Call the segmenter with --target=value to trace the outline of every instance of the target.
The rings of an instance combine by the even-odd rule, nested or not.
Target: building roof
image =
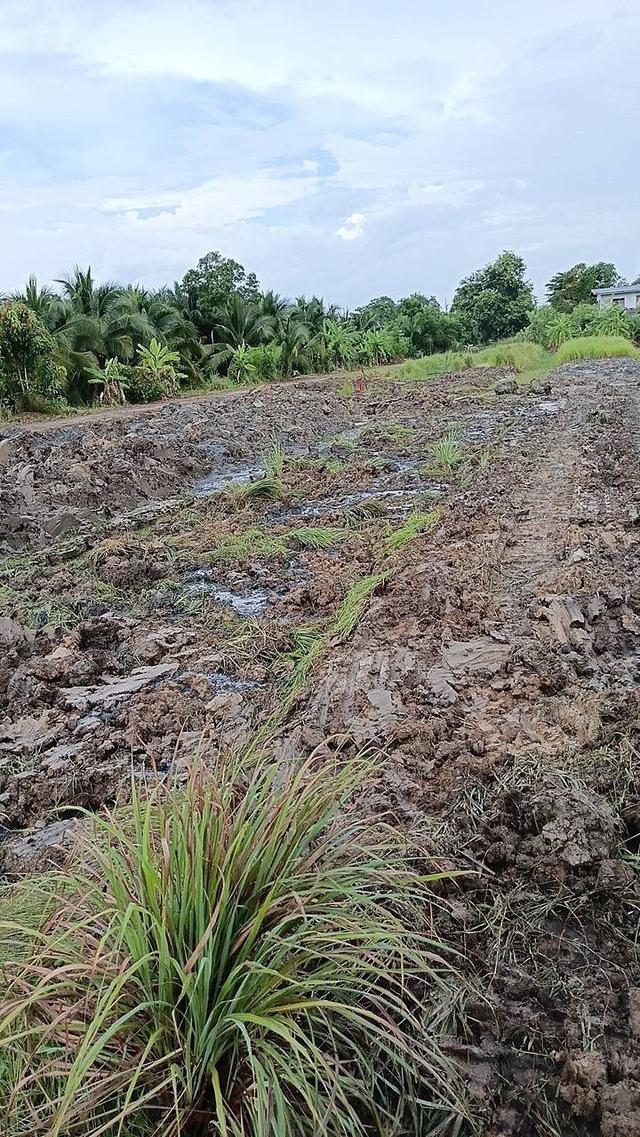
[[[640,283],[631,285],[623,284],[617,286],[602,288],[597,288],[592,290],[592,295],[599,296],[615,295],[640,294]]]

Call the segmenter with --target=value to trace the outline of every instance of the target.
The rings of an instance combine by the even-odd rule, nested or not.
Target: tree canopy
[[[24,303],[17,301],[9,301],[0,306],[0,396],[4,394],[14,401],[34,393],[55,393],[58,371],[55,364],[55,344],[43,321]]]
[[[612,327],[640,339],[640,319],[619,311],[605,317],[592,302],[591,289],[619,279],[614,264],[578,265],[553,277],[548,286],[553,301],[537,308],[523,258],[508,250],[461,281],[448,313],[430,293],[415,291],[398,300],[384,294],[349,312],[315,294],[290,299],[272,290],[261,291],[256,275],[217,251],[208,253],[173,286],[154,289],[112,281],[96,282],[91,269],[78,267],[49,287],[30,277],[23,291],[0,303],[0,401],[24,405],[35,398],[64,396],[70,403],[143,401],[169,394],[181,386],[220,385],[365,366],[380,366],[414,357],[490,343],[520,334],[553,349],[569,336]]]
[[[523,258],[512,252],[505,251],[483,269],[479,270],[462,280],[454,296],[451,312],[459,318],[467,342],[484,344],[518,333],[527,325],[530,313],[535,305],[532,285],[526,278],[526,266]]]
[[[555,274],[547,283],[546,290],[548,303],[559,312],[568,313],[579,304],[585,302],[593,302],[592,289],[611,287],[622,280],[614,264],[610,262],[601,262],[591,265],[581,262],[566,270]]]
[[[246,301],[257,301],[259,294],[259,284],[255,273],[248,273],[240,263],[230,258],[225,258],[219,251],[211,251],[199,259],[196,267],[187,271],[180,285],[181,292],[187,297],[192,297],[195,301],[194,309],[197,313],[197,318],[202,334],[210,334],[215,325],[218,314],[228,303],[235,294]]]

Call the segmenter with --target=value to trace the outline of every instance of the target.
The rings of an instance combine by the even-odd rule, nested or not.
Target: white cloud
[[[315,178],[281,178],[258,172],[255,176],[246,178],[220,177],[187,190],[172,190],[129,197],[111,197],[104,200],[101,208],[108,213],[124,213],[131,225],[141,227],[148,231],[170,230],[208,227],[217,229],[257,217],[271,209],[292,204],[317,188]],[[152,217],[139,217],[139,211],[157,210]]]
[[[361,213],[354,213],[349,216],[344,224],[336,230],[336,235],[347,241],[358,239],[364,234],[367,219],[365,215]]]
[[[617,259],[625,272],[640,249],[634,246],[638,160],[629,142],[635,128],[635,64],[640,36],[640,11],[601,10],[599,0],[539,0],[536,26],[505,0],[460,0],[454,9],[423,0],[325,0],[321,7],[304,8],[295,0],[117,0],[105,6],[91,0],[0,0],[0,291],[17,287],[31,270],[44,278],[60,275],[75,262],[91,263],[98,275],[141,278],[155,285],[178,276],[203,253],[216,246],[257,271],[265,283],[289,294],[318,291],[342,303],[358,303],[377,291],[400,295],[415,288],[449,297],[457,280],[507,246],[530,252],[532,276],[541,284],[568,259]],[[585,165],[585,136],[598,138],[598,170]]]

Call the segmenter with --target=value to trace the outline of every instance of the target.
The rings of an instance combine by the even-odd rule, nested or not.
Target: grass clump
[[[284,471],[286,459],[285,453],[279,442],[273,441],[268,451],[264,456],[264,474],[259,478],[246,484],[234,486],[229,493],[234,504],[244,505],[259,500],[283,500],[288,493],[284,482]]]
[[[434,530],[441,518],[441,510],[435,509],[426,513],[419,511],[412,512],[403,525],[393,531],[383,539],[383,550],[385,556],[396,552],[418,537]]]
[[[475,354],[475,366],[492,368],[502,366],[512,367],[518,373],[532,370],[543,365],[548,354],[543,347],[535,343],[527,341],[507,341],[483,349]]]
[[[287,535],[287,540],[297,548],[315,550],[329,549],[341,543],[349,537],[348,532],[337,527],[326,527],[300,526],[290,531]]]
[[[266,477],[278,482],[282,482],[284,474],[285,458],[285,454],[282,445],[276,440],[274,440],[264,458],[265,472]]]
[[[344,639],[350,636],[360,621],[374,592],[387,581],[387,573],[375,573],[367,576],[358,581],[350,587],[340,606],[334,623],[331,629],[332,633]]]
[[[197,764],[185,789],[163,784],[144,797],[134,784],[132,805],[119,815],[97,823],[97,841],[85,866],[49,879],[53,909],[32,941],[27,957],[8,966],[0,1014],[4,1127],[6,1137],[97,1137],[102,1134],[142,1137],[282,1137],[364,1137],[370,1133],[430,1132],[455,1113],[455,1077],[430,1029],[449,997],[449,981],[439,945],[424,924],[426,881],[411,871],[392,835],[371,832],[343,804],[370,773],[367,764],[354,760],[333,771],[308,763],[288,769],[262,761],[252,767],[229,758],[209,773]]]
[[[204,553],[203,560],[209,563],[235,564],[243,562],[250,558],[264,558],[275,557],[285,553],[287,549],[286,540],[282,537],[274,536],[264,529],[257,526],[252,526],[239,533],[226,535],[211,549]]]
[[[281,480],[266,475],[256,480],[233,488],[231,495],[234,502],[241,505],[258,500],[282,500],[285,495],[285,488]]]
[[[377,499],[369,499],[354,504],[347,509],[344,514],[346,522],[350,527],[355,527],[371,519],[386,516],[387,510],[385,503]]]
[[[454,428],[445,433],[442,438],[430,446],[429,451],[431,459],[426,468],[426,473],[446,476],[451,475],[464,461],[465,457],[464,450],[458,429]]]
[[[555,357],[557,364],[588,359],[628,357],[629,358],[640,358],[640,351],[630,340],[623,336],[611,335],[601,335],[597,336],[586,336],[569,339],[560,345]]]
[[[385,374],[388,378],[418,380],[425,379],[439,375],[464,370],[474,365],[474,354],[470,352],[467,353],[449,351],[436,353],[416,359],[408,360],[402,364],[386,371]]]

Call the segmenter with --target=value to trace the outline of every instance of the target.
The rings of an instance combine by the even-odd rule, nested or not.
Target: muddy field
[[[0,694],[0,858],[6,880],[63,858],[79,826],[78,807],[96,810],[127,795],[132,772],[182,770],[197,747],[265,745],[288,758],[370,748],[379,755],[379,774],[360,807],[393,819],[432,866],[467,870],[436,897],[441,938],[461,953],[459,995],[443,1016],[444,1044],[463,1069],[477,1132],[491,1134],[640,1136],[640,806],[638,690],[640,663],[640,364],[613,361],[569,366],[552,376],[550,393],[511,391],[503,373],[476,370],[417,384],[370,379],[363,394],[347,396],[331,380],[164,407],[136,415],[32,432],[16,429],[0,440]]]

